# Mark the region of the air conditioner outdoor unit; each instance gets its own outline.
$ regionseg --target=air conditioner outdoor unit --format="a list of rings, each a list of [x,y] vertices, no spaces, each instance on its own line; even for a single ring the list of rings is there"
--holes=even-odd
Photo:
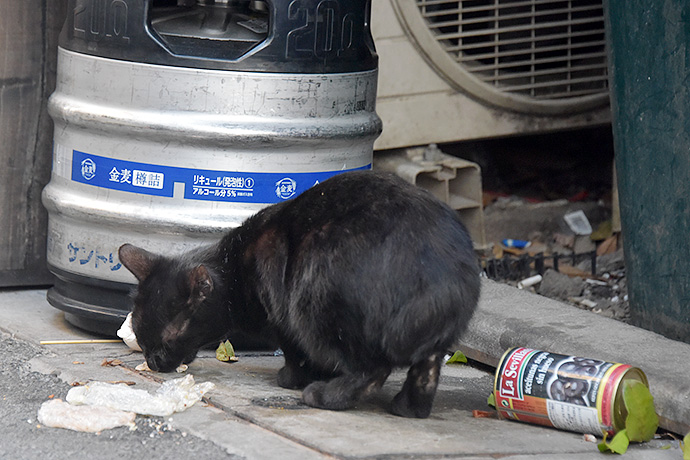
[[[377,111],[384,124],[383,133],[374,146],[377,150],[419,145],[561,130],[604,124],[610,121],[606,51],[602,0],[372,0],[372,30],[380,60]]]

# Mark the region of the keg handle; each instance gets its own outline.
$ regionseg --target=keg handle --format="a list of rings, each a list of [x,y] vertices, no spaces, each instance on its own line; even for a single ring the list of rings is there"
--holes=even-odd
[[[158,41],[159,45],[174,55],[209,59],[236,60],[258,51],[269,36],[269,28],[271,11],[266,0],[182,0],[177,7],[156,7],[154,2],[149,2],[147,13],[147,26],[152,36]]]
[[[377,67],[377,59],[370,30],[370,0],[114,0],[105,2],[100,0],[68,0],[69,11],[60,38],[60,46],[66,50],[108,58],[154,64],[225,70],[274,71],[293,73],[334,73],[372,70]]]

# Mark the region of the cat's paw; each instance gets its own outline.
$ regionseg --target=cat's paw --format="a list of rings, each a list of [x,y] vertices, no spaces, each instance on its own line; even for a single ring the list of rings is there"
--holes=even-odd
[[[305,388],[302,395],[302,399],[304,403],[310,406],[318,408],[322,408],[329,409],[324,404],[324,392],[326,388],[326,382],[321,381],[317,381],[310,384]]]
[[[431,414],[432,404],[429,402],[415,404],[411,401],[408,393],[404,389],[395,396],[392,403],[391,412],[395,415],[410,418],[426,418]]]
[[[353,407],[356,401],[356,388],[346,384],[347,379],[339,378],[328,381],[317,381],[310,384],[303,390],[302,398],[304,403],[313,407],[331,410],[345,410]]]
[[[277,378],[277,382],[280,387],[290,389],[301,389],[306,387],[306,386],[313,381],[305,375],[305,373],[298,369],[297,370],[293,367],[286,365],[279,370]]]

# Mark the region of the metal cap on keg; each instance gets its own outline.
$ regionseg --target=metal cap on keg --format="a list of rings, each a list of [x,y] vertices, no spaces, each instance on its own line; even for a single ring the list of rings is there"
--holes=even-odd
[[[377,59],[370,31],[370,0],[177,0],[118,0],[107,2],[70,0],[67,18],[60,37],[60,46],[65,49],[89,55],[144,63],[206,69],[295,73],[335,73],[367,71],[377,68]]]

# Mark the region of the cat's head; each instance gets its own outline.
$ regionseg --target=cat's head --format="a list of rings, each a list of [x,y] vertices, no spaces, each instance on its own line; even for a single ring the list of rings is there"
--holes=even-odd
[[[209,268],[202,264],[194,264],[182,258],[173,259],[155,254],[129,244],[125,244],[119,248],[119,258],[123,265],[140,281],[134,296],[132,316],[132,326],[138,342],[145,356],[148,365],[153,371],[170,372],[181,364],[192,362],[200,348],[218,338],[212,336],[217,328],[217,318],[212,317],[215,310],[207,307],[215,293],[213,277]]]

